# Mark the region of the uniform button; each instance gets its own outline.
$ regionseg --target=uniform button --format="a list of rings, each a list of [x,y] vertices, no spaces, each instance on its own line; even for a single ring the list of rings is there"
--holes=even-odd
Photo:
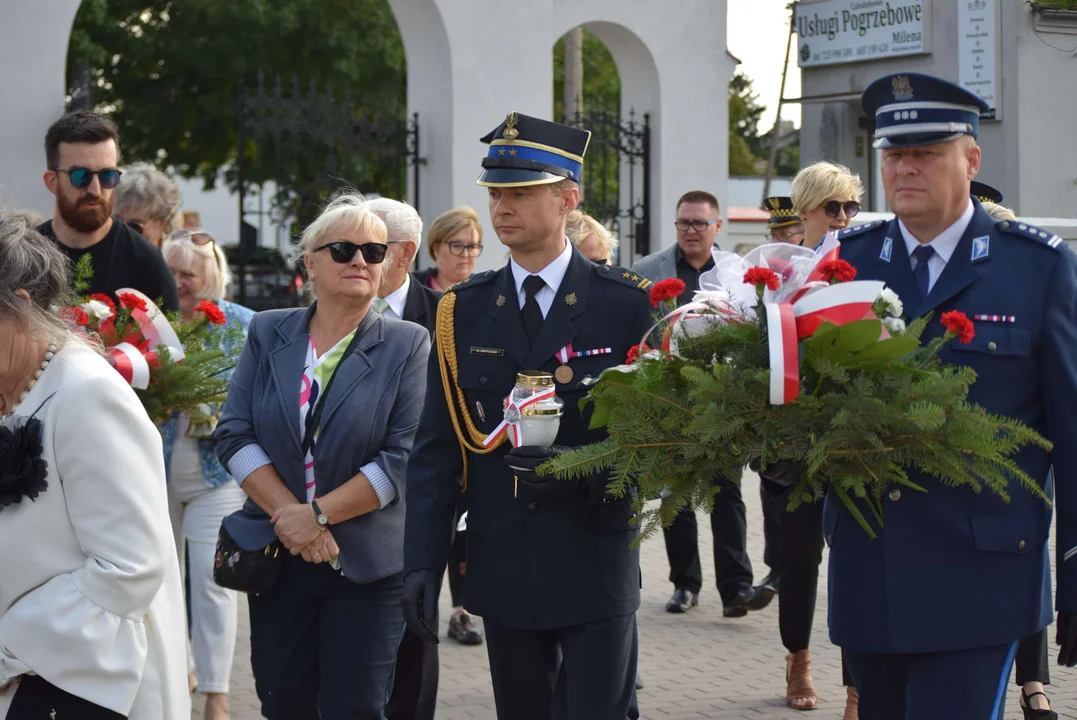
[[[997,345],[994,341],[990,341],[987,346],[989,350],[993,352],[997,350]]]
[[[480,383],[482,384],[486,384],[487,382],[487,378],[486,376],[482,376],[481,378],[480,376]]]
[[[1020,540],[1018,544],[1019,551],[1020,550],[1024,550],[1026,546],[1026,542],[1024,540]]]
[[[537,503],[533,501],[529,502],[527,507],[529,512],[535,512],[537,508]]]
[[[901,491],[898,489],[892,489],[889,493],[889,499],[894,502],[900,501],[901,496]]]

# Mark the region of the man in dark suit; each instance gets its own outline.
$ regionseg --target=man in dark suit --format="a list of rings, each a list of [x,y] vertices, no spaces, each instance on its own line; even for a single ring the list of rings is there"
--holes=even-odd
[[[479,184],[487,187],[492,225],[512,256],[506,267],[477,274],[447,292],[439,306],[435,354],[429,365],[428,398],[409,463],[406,531],[404,612],[410,628],[433,643],[438,584],[449,550],[451,520],[463,473],[469,497],[466,605],[484,619],[497,714],[501,720],[616,720],[639,717],[633,700],[638,648],[635,615],[640,596],[639,550],[631,546],[639,531],[630,523],[635,492],[619,499],[608,494],[606,473],[571,482],[537,475],[533,469],[566,446],[582,446],[605,438],[603,429],[589,429],[590,408],[581,411],[579,404],[587,389],[580,381],[622,361],[651,325],[648,280],[624,269],[590,263],[564,236],[566,218],[579,202],[578,182],[590,133],[512,112],[484,141],[490,145]],[[485,442],[504,417],[504,404],[524,370],[552,373],[564,406],[555,446],[509,449],[503,435]]]
[[[440,293],[411,279],[409,270],[420,245],[422,236],[422,222],[417,212],[407,204],[386,198],[377,198],[369,201],[370,209],[386,223],[389,250],[383,263],[384,274],[374,306],[383,316],[413,322],[423,326],[433,335]],[[439,658],[437,645],[425,642],[412,631],[406,629],[398,651],[393,691],[386,708],[387,720],[434,720],[439,676]]]
[[[1057,481],[1057,584],[1059,662],[1073,667],[1077,659],[1077,501],[1070,486],[1077,471],[1077,355],[1077,260],[1059,237],[1016,221],[995,222],[970,195],[970,181],[979,171],[981,152],[976,142],[980,112],[988,106],[974,94],[938,78],[910,73],[881,78],[866,88],[861,101],[866,113],[876,118],[875,147],[881,149],[882,186],[897,218],[841,231],[841,256],[857,268],[857,279],[882,280],[899,295],[910,319],[934,314],[922,338],[927,343],[944,334],[939,314],[957,309],[975,322],[975,337],[968,344],[954,343],[941,350],[942,363],[970,366],[978,374],[968,397],[991,413],[1016,418],[1049,438],[1053,452],[1027,446],[1014,457],[1015,462],[1051,494]],[[878,538],[872,541],[835,496],[827,497],[823,532],[830,547],[830,639],[842,647],[860,696],[860,717],[890,720],[1003,717],[1006,688],[1017,643],[1051,623],[1050,568],[1048,553],[1051,507],[1017,486],[1007,503],[993,493],[951,487],[910,467],[909,480],[928,489],[926,493],[895,487],[888,492]]]

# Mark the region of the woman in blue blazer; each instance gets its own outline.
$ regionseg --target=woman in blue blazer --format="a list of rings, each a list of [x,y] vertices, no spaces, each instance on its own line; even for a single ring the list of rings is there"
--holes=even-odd
[[[218,456],[249,497],[242,510],[225,519],[224,528],[243,550],[260,550],[279,538],[286,550],[276,585],[266,593],[249,596],[253,670],[263,715],[271,720],[358,719],[381,720],[391,689],[396,653],[404,627],[400,606],[406,465],[423,404],[429,335],[419,325],[381,318],[371,306],[381,282],[387,230],[357,193],[336,198],[304,232],[297,249],[316,301],[310,308],[264,312],[255,315],[215,434]],[[309,450],[303,454],[305,434],[311,438]]]

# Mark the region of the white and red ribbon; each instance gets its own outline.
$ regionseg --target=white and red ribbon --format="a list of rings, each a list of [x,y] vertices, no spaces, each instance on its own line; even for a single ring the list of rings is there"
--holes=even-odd
[[[148,388],[150,376],[150,368],[146,357],[138,347],[126,342],[122,342],[115,346],[109,347],[106,351],[112,365],[133,388],[140,389]]]
[[[577,354],[572,347],[572,343],[569,343],[555,354],[556,359],[563,365],[567,363],[571,359],[577,356]]]
[[[483,443],[484,447],[489,447],[500,440],[500,438],[508,432],[512,431],[512,443],[514,447],[520,447],[524,440],[519,422],[511,422],[505,418],[486,438]],[[518,418],[522,418],[524,409],[555,394],[556,388],[552,386],[538,390],[535,394],[517,404],[513,404],[510,397],[505,399],[505,411],[507,415],[511,412]]]
[[[183,346],[164,314],[158,308],[153,301],[144,294],[137,290],[129,288],[123,288],[116,292],[117,296],[128,293],[137,296],[145,302],[147,310],[131,309],[132,318],[136,321],[151,350],[155,350],[159,346],[163,345],[168,348],[171,359],[178,363],[185,358]]]

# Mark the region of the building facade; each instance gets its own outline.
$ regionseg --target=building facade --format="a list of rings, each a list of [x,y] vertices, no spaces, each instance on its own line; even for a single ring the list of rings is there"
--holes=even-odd
[[[819,0],[798,2],[795,10],[796,48],[802,79],[801,157],[804,165],[823,158],[845,164],[861,176],[867,190],[866,209],[886,211],[879,172],[878,153],[871,145],[874,122],[862,113],[858,96],[876,78],[898,72],[928,73],[961,84],[987,100],[994,108],[981,119],[979,141],[984,153],[979,179],[1002,190],[1007,205],[1026,217],[1077,217],[1077,143],[1074,139],[1077,115],[1077,11],[1045,8],[1043,4],[1019,0]]]

